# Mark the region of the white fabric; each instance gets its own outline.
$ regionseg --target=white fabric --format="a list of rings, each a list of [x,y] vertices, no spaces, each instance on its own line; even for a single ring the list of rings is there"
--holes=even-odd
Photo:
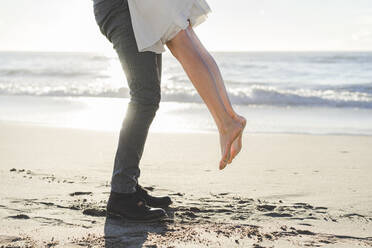
[[[205,21],[207,17],[207,14],[212,11],[205,0],[128,0],[128,2],[133,28],[139,52],[148,51],[152,51],[157,53],[161,53],[165,51],[164,44],[171,39],[182,29],[187,29],[189,19],[192,27],[194,27]]]

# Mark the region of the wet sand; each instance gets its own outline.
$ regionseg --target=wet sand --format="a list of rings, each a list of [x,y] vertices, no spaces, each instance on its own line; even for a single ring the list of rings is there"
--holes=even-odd
[[[305,247],[372,247],[372,183],[370,179],[372,172],[372,137],[362,136],[327,136],[276,134],[244,134],[244,149],[236,160],[223,171],[218,171],[219,149],[217,133],[191,134],[163,133],[150,133],[141,164],[141,184],[155,195],[169,194],[174,202],[167,211],[170,217],[158,223],[138,224],[105,217],[105,205],[110,189],[109,185],[117,139],[117,133],[20,125],[15,123],[0,123],[0,227],[0,247]]]

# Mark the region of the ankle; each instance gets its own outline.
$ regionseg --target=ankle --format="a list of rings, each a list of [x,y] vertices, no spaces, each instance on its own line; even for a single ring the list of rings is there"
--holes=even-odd
[[[218,126],[218,129],[221,134],[226,134],[230,132],[231,132],[232,129],[236,127],[237,124],[240,124],[237,120],[231,117],[227,118],[226,118],[221,125]]]
[[[125,193],[124,193],[112,191],[110,192],[110,196],[119,197],[128,197],[132,196],[137,192]]]
[[[232,109],[227,111],[230,116],[235,120],[238,120],[239,119],[239,115],[233,110]]]
[[[111,191],[109,196],[108,203],[110,205],[114,205],[120,202],[125,202],[129,201],[133,198],[135,193],[120,193],[112,191]]]
[[[133,208],[134,206],[138,206],[138,202],[143,202],[144,206],[146,203],[144,199],[137,193],[139,192],[129,193],[119,193],[111,191],[107,204],[107,209],[113,210],[118,209],[122,207],[127,208]]]

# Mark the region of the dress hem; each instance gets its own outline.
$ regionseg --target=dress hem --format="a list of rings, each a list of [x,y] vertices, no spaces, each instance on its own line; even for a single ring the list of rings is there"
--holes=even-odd
[[[144,45],[140,48],[138,48],[139,52],[143,52],[150,51],[160,54],[166,51],[164,47],[165,43],[175,37],[181,30],[185,30],[190,24],[193,28],[203,23],[207,19],[208,15],[211,11],[210,7],[206,3],[199,0],[195,0],[184,10],[176,15],[177,17],[181,16],[182,20],[180,19],[173,21],[162,33],[155,42],[151,42],[147,45]],[[165,35],[165,38],[161,38]]]

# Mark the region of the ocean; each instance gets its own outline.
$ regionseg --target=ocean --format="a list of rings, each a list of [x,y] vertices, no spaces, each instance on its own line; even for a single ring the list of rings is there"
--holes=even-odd
[[[237,112],[247,118],[246,133],[287,133],[320,134],[372,135],[372,52],[212,52],[220,68],[232,103]],[[129,92],[126,80],[116,56],[96,53],[5,52],[0,52],[0,121],[8,121],[50,126],[113,131],[119,130],[129,99]],[[149,131],[157,132],[216,132],[217,129],[209,112],[178,62],[168,52],[163,55],[162,98],[159,110]]]

